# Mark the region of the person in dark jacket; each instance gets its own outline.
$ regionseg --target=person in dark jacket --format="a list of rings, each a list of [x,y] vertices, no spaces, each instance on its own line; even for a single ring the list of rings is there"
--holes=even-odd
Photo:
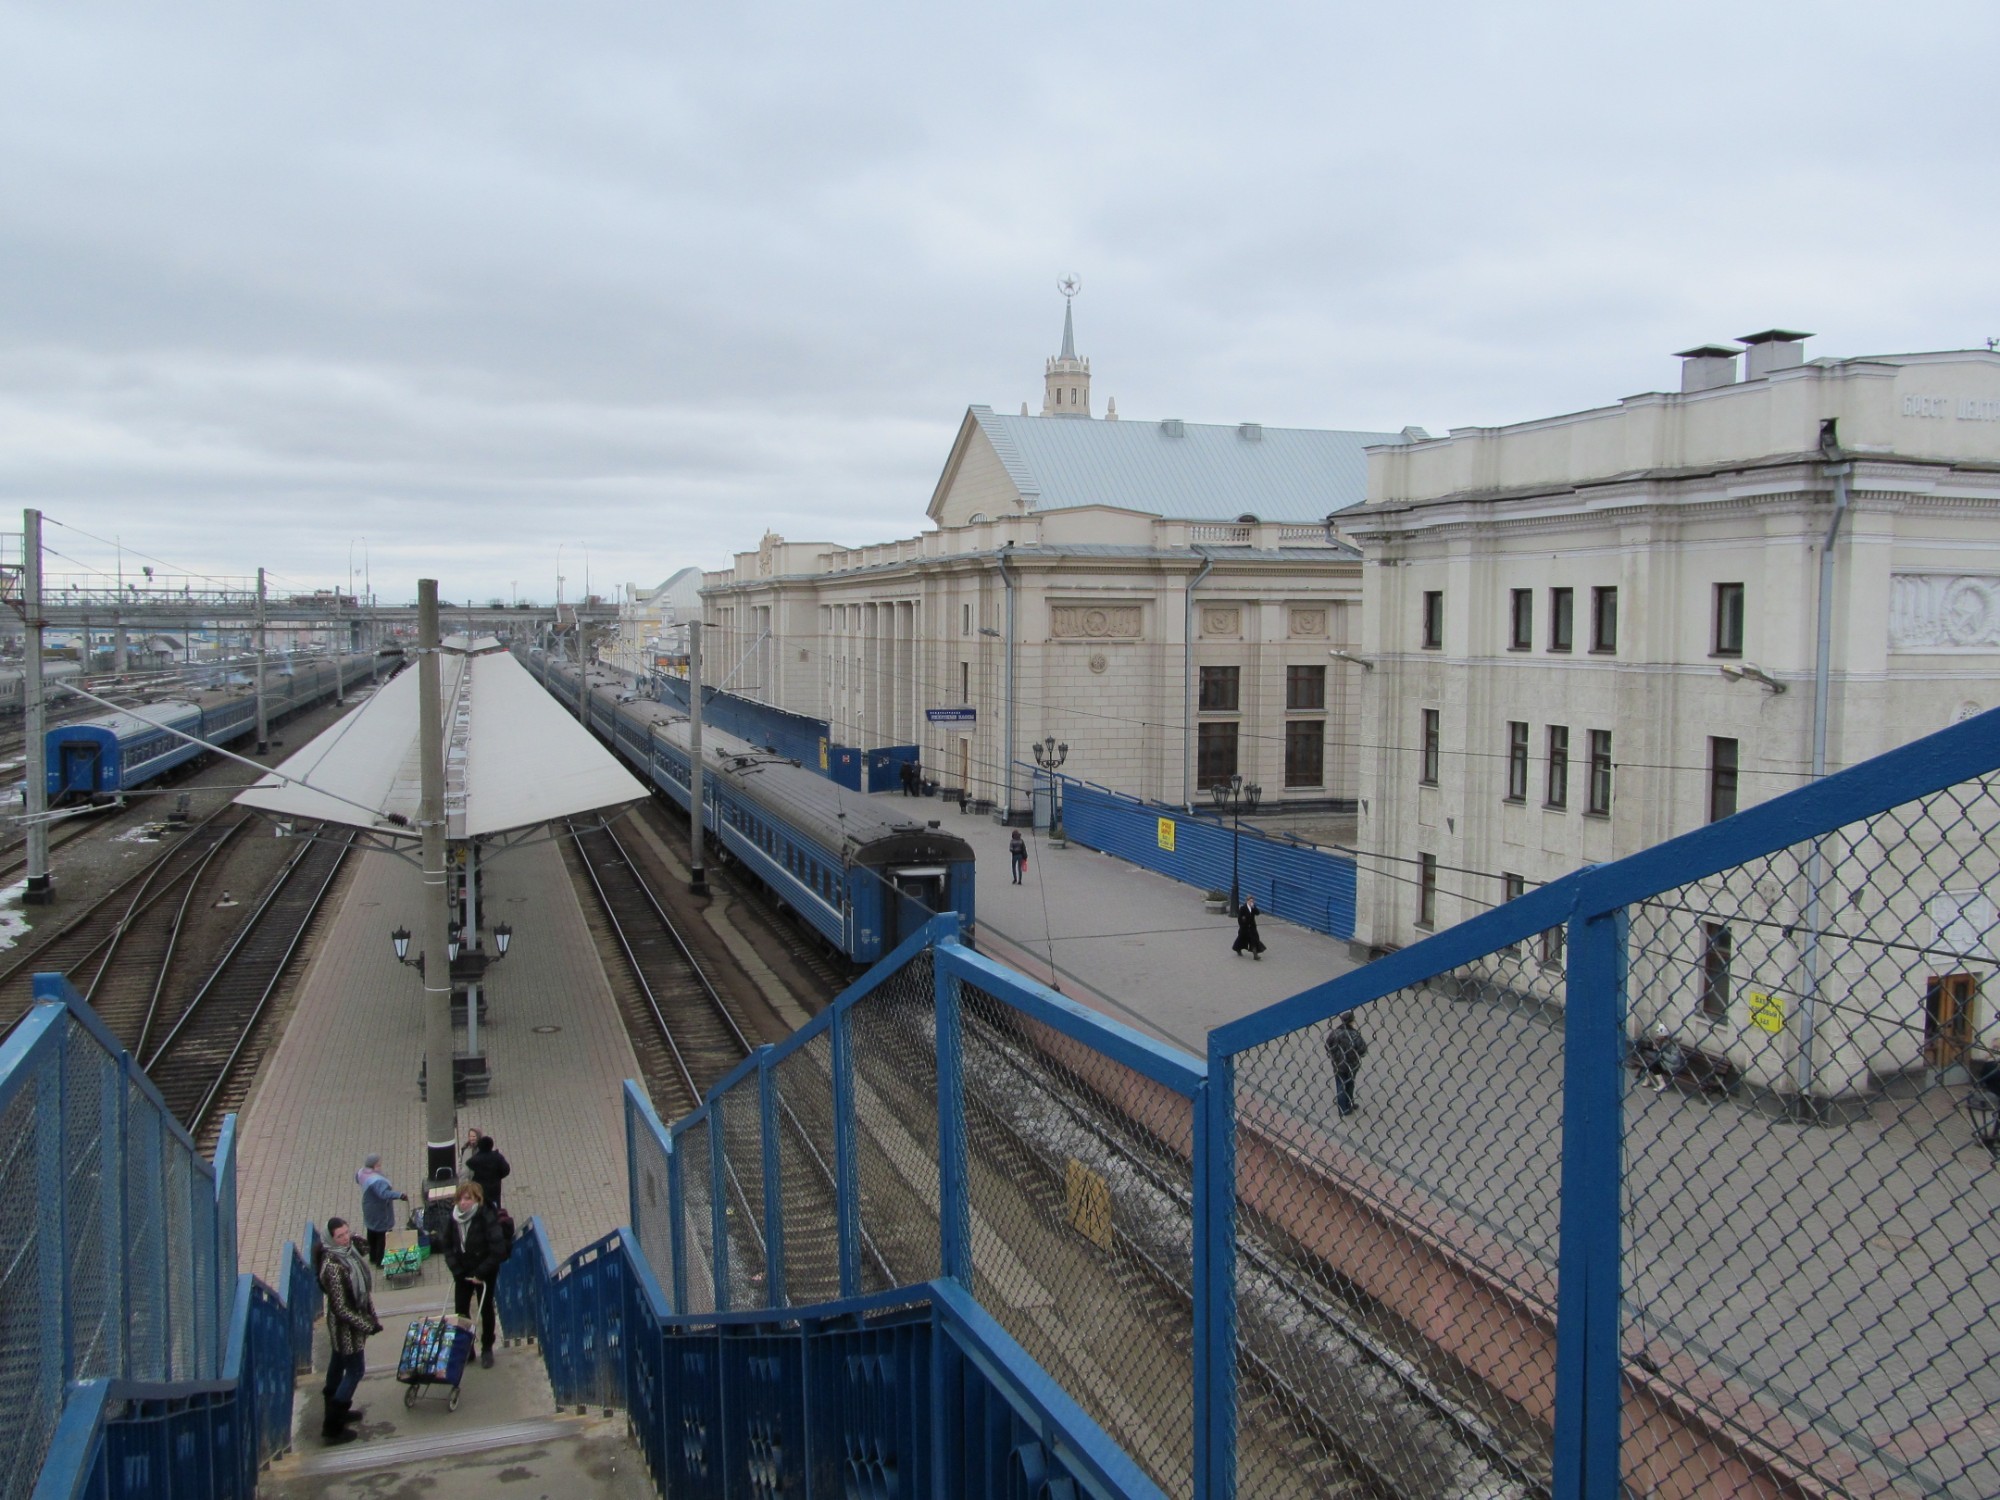
[[[324,1299],[331,1356],[324,1389],[325,1413],[321,1435],[329,1445],[352,1441],[356,1435],[347,1426],[360,1421],[364,1413],[353,1406],[352,1398],[365,1371],[365,1340],[382,1329],[372,1303],[372,1276],[359,1246],[355,1245],[347,1221],[337,1216],[327,1220],[327,1241],[321,1246],[317,1277]]]
[[[1325,1043],[1335,1080],[1338,1111],[1343,1118],[1356,1110],[1354,1087],[1360,1064],[1369,1044],[1356,1027],[1353,1012],[1343,1015],[1328,1036]]]
[[[1028,851],[1021,832],[1017,829],[1011,834],[1009,846],[1010,864],[1013,884],[1019,885],[1023,883],[1023,876],[1028,862]]]
[[[445,1225],[444,1259],[454,1278],[455,1310],[459,1317],[470,1317],[475,1299],[481,1303],[481,1367],[492,1368],[495,1331],[494,1283],[507,1250],[495,1207],[486,1204],[478,1182],[464,1182],[459,1185],[455,1209]]]
[[[1257,923],[1258,911],[1254,898],[1245,896],[1238,910],[1237,915],[1239,931],[1231,950],[1239,955],[1248,949],[1254,959],[1260,959],[1266,947],[1259,934]]]
[[[375,1267],[381,1267],[384,1259],[387,1234],[396,1228],[396,1211],[393,1205],[398,1201],[408,1202],[408,1195],[394,1189],[389,1179],[379,1170],[381,1158],[378,1154],[369,1154],[356,1174],[356,1180],[362,1191],[362,1209],[369,1262]]]
[[[496,1210],[502,1205],[502,1180],[510,1175],[511,1167],[504,1155],[497,1150],[492,1136],[481,1135],[477,1149],[466,1161],[466,1173],[482,1188],[483,1201]]]

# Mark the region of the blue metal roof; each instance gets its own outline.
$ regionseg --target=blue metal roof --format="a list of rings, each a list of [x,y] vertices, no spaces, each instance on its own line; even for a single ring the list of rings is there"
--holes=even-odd
[[[1032,509],[1047,509],[1102,504],[1178,519],[1231,521],[1248,514],[1267,521],[1310,523],[1366,498],[1366,446],[1407,441],[1403,434],[1169,422],[1113,421],[1002,415],[977,404],[969,410]]]

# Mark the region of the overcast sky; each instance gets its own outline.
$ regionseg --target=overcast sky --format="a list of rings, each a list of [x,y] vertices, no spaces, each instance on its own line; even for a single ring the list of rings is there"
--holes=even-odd
[[[474,4],[199,5],[0,4],[0,502],[46,510],[54,574],[113,563],[95,537],[124,539],[129,558],[223,576],[271,568],[284,588],[341,584],[366,554],[378,596],[400,603],[431,572],[449,597],[554,596],[556,570],[603,593],[752,548],[763,533],[855,543],[914,534],[965,405],[1040,406],[1040,367],[1060,339],[1059,275],[1079,272],[1078,345],[1123,416],[1388,430],[1510,422],[1676,385],[1675,350],[1776,325],[1814,331],[1809,357],[1975,346],[2000,332],[2000,165],[1993,90],[2000,10],[1994,3],[1338,6],[691,6]]]

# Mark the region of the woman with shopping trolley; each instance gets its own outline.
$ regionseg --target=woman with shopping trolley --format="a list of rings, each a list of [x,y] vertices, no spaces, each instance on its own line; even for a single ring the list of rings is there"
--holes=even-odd
[[[443,1250],[446,1265],[454,1277],[455,1311],[459,1317],[471,1317],[475,1301],[480,1307],[481,1368],[492,1368],[495,1336],[495,1313],[493,1286],[508,1250],[495,1208],[485,1203],[483,1190],[477,1182],[464,1181],[459,1186],[454,1209],[445,1226]]]

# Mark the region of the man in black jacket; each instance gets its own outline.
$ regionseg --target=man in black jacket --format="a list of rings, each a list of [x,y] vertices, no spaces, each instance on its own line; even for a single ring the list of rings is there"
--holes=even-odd
[[[446,1223],[443,1252],[446,1263],[454,1278],[455,1308],[458,1317],[470,1317],[475,1297],[481,1304],[481,1366],[492,1368],[495,1337],[494,1283],[508,1251],[495,1208],[486,1204],[479,1184],[467,1181],[459,1185],[455,1210]]]
[[[1356,1028],[1353,1013],[1342,1014],[1338,1024],[1329,1034],[1325,1044],[1334,1074],[1339,1115],[1343,1117],[1355,1112],[1354,1086],[1361,1060],[1367,1051],[1367,1041]]]
[[[502,1206],[502,1180],[510,1175],[511,1167],[504,1155],[497,1150],[490,1134],[479,1137],[478,1149],[465,1160],[466,1173],[481,1187],[484,1203],[496,1210]]]

